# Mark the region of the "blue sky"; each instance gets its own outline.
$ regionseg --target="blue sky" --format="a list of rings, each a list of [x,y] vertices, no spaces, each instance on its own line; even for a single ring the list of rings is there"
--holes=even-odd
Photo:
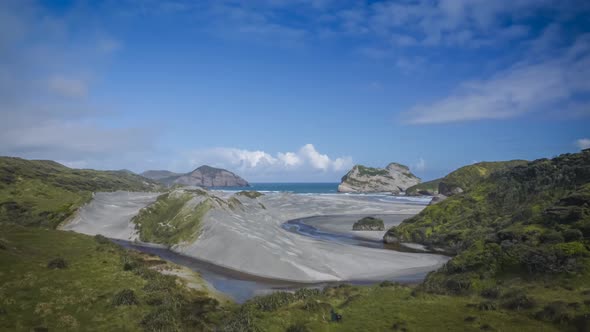
[[[510,1],[457,0],[401,1],[294,0],[170,1],[6,1],[0,3],[0,154],[39,159],[53,159],[73,167],[134,170],[167,169],[186,172],[204,163],[227,168],[253,181],[337,181],[354,163],[381,167],[394,160],[408,165],[425,180],[442,176],[456,168],[477,161],[550,157],[590,146],[590,4],[585,1],[514,0]]]

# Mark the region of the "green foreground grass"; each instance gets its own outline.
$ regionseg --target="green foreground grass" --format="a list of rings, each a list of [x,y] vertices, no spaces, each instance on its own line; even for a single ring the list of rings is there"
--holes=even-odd
[[[208,329],[217,324],[219,317],[225,313],[216,300],[209,298],[206,294],[186,287],[177,277],[160,274],[149,267],[156,265],[166,265],[167,263],[154,257],[123,249],[102,237],[93,237],[67,232],[34,228],[26,228],[14,225],[2,225],[0,229],[0,331],[28,331],[45,328],[52,331],[171,331]],[[59,260],[66,264],[54,264]]]
[[[450,296],[429,294],[410,287],[385,282],[380,285],[368,287],[360,287],[344,285],[326,288],[322,291],[306,290],[293,294],[279,293],[251,300],[242,306],[238,310],[226,324],[226,330],[231,331],[483,331],[576,331],[575,327],[547,322],[536,317],[537,307],[524,309],[509,309],[502,307],[502,299],[492,300],[479,295],[467,296]],[[589,296],[579,292],[569,291],[559,287],[551,287],[531,290],[544,296],[539,299],[550,301],[563,300],[582,311],[584,299],[588,300]],[[341,315],[343,319],[339,322],[331,321],[331,309]]]

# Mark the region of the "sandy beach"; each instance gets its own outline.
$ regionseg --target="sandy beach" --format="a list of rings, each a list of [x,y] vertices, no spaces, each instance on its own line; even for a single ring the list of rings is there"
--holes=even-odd
[[[301,195],[280,193],[264,195],[256,199],[235,195],[244,205],[238,209],[215,208],[209,211],[202,222],[201,233],[195,242],[179,244],[171,248],[175,252],[239,271],[262,277],[299,282],[312,282],[354,280],[383,280],[395,277],[422,273],[437,269],[449,259],[444,256],[431,254],[405,253],[317,240],[287,231],[280,226],[288,220],[312,216],[333,215],[350,215],[350,223],[318,222],[314,225],[333,231],[344,232],[351,228],[358,215],[396,214],[387,221],[387,225],[393,225],[423,209],[421,205],[372,201],[355,195]],[[75,219],[62,228],[88,234],[102,234],[109,237],[133,241],[137,236],[130,220],[143,207],[154,201],[157,195],[149,193],[98,193],[92,202],[80,210]],[[366,238],[379,239],[384,232],[362,232]],[[211,192],[223,199],[228,199],[230,194],[223,192]]]

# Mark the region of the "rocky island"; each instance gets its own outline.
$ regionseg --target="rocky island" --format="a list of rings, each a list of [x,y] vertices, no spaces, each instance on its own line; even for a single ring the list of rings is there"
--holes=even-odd
[[[341,183],[338,187],[338,192],[390,192],[393,194],[398,194],[410,187],[418,184],[422,181],[412,173],[407,166],[396,163],[391,163],[385,168],[374,168],[361,165],[355,165],[342,179]]]
[[[375,217],[369,216],[361,219],[354,223],[352,229],[355,231],[383,231],[384,229],[384,224],[383,220]]]

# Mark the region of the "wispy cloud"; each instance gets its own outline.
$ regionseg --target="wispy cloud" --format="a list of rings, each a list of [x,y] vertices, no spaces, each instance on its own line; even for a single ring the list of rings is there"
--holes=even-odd
[[[590,139],[588,138],[581,138],[576,141],[576,146],[581,149],[586,149],[590,148]]]
[[[132,164],[153,147],[153,132],[144,128],[110,128],[97,124],[96,117],[109,111],[93,104],[90,100],[93,79],[101,69],[101,63],[114,51],[120,47],[120,43],[106,33],[101,26],[89,23],[86,27],[93,31],[83,41],[72,37],[75,23],[80,17],[73,15],[56,16],[31,1],[0,1],[0,135],[0,155],[10,155],[28,158],[57,159],[71,165],[91,165],[102,168],[124,163]]]
[[[485,119],[501,119],[515,117],[528,112],[551,110],[564,110],[559,104],[565,105],[577,95],[590,93],[590,84],[587,79],[590,74],[590,34],[580,36],[572,45],[562,50],[558,56],[535,62],[523,61],[486,79],[474,80],[464,83],[447,97],[428,104],[414,106],[405,113],[405,120],[412,124],[430,124],[469,121]]]

